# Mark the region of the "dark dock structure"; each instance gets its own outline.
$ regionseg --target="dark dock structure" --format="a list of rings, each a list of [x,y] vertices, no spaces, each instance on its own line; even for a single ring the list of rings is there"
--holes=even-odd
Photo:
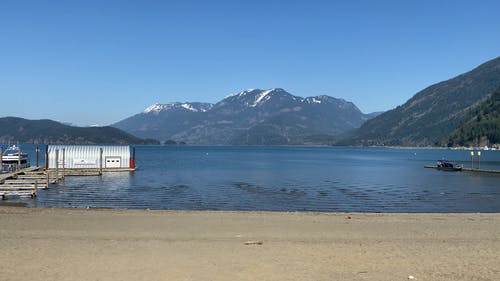
[[[500,176],[500,170],[483,169],[467,168],[461,168],[460,172],[465,172],[482,173],[499,174]],[[438,166],[434,165],[427,165],[423,167],[426,168],[438,169]]]

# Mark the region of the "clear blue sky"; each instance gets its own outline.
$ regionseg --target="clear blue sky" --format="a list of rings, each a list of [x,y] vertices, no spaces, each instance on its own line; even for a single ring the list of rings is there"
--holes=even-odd
[[[433,83],[450,78],[500,55],[500,1],[412,1],[408,0],[380,1],[153,1],[48,1],[1,0],[0,9],[0,116],[17,116],[32,119],[47,118],[82,125],[113,123],[139,112],[154,102],[197,101],[215,102],[230,94],[249,88],[283,88],[295,95],[306,96],[325,94],[352,101],[364,112],[387,110],[403,103],[417,92]]]

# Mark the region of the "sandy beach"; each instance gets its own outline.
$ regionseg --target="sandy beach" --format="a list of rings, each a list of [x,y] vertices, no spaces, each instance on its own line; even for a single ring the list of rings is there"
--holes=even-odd
[[[0,207],[0,280],[409,280],[500,280],[500,214],[374,214],[243,212],[156,211],[57,209],[38,209],[14,207]]]

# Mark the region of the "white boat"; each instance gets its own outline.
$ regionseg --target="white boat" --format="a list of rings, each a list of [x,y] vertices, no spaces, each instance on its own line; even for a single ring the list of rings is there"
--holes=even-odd
[[[11,171],[18,169],[26,168],[30,166],[30,163],[29,158],[27,153],[22,152],[19,146],[13,145],[7,148],[2,155],[1,159],[2,161],[2,170]]]

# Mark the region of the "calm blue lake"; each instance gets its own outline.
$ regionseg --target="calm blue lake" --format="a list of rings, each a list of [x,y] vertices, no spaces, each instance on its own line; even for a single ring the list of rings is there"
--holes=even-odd
[[[465,167],[470,167],[469,151],[452,150],[394,149],[329,147],[182,147],[138,146],[136,151],[138,170],[132,173],[109,173],[99,177],[68,177],[60,185],[41,191],[36,199],[8,199],[0,204],[22,203],[32,207],[54,207],[147,209],[216,210],[316,211],[369,212],[500,212],[500,175],[459,172],[447,172],[422,168],[427,164],[434,164],[435,160],[444,158],[463,163]],[[481,168],[500,169],[500,151],[482,151]],[[22,146],[31,153],[33,163],[35,146]]]

